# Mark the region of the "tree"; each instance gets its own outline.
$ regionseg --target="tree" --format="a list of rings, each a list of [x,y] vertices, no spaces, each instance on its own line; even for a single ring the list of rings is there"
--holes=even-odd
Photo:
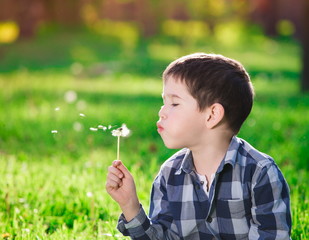
[[[302,44],[303,48],[303,65],[302,74],[301,87],[302,91],[309,91],[309,28],[307,25],[307,24],[309,21],[309,1],[304,1],[304,11],[303,30]]]

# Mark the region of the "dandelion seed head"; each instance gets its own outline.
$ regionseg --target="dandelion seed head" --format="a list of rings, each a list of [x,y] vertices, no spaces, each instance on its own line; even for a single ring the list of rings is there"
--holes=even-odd
[[[118,137],[125,137],[129,136],[130,132],[131,131],[127,128],[126,124],[121,124],[123,125],[119,128],[114,130],[112,130],[112,135]]]
[[[72,102],[76,101],[77,97],[77,93],[75,91],[71,90],[70,90],[66,92],[64,96],[65,101],[69,103],[74,103]]]
[[[80,132],[83,128],[83,125],[79,122],[74,122],[73,127],[73,128],[76,132]]]
[[[59,132],[57,130],[53,130],[52,129],[51,133],[55,134]]]

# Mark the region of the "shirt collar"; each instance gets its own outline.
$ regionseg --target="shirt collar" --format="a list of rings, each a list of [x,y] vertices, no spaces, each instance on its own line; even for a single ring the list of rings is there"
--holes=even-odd
[[[236,162],[237,154],[240,143],[240,139],[238,137],[234,136],[233,136],[225,156],[220,165],[217,171],[218,173],[222,171],[224,166],[228,164],[232,165],[234,167]],[[186,153],[180,166],[176,172],[175,171],[175,175],[179,175],[183,171],[188,174],[189,174],[194,170],[194,166],[192,153],[191,150],[187,149]]]
[[[183,171],[188,174],[192,173],[191,172],[194,168],[192,152],[190,149],[187,149],[187,150],[184,157],[182,162],[180,166],[176,172],[175,171],[175,175],[179,175]]]

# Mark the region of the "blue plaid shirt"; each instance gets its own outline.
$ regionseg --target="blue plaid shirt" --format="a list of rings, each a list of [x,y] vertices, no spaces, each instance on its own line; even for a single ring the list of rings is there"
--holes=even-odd
[[[190,239],[194,240],[205,239],[264,239],[290,239],[291,223],[289,192],[288,186],[281,172],[271,157],[258,151],[241,138],[233,137],[227,152],[216,173],[209,192],[209,198],[205,193],[194,168],[191,151],[187,149],[182,149],[163,164],[160,171],[153,184],[149,219],[141,206],[137,216],[128,223],[121,214],[117,227],[125,236],[129,236],[133,239]]]

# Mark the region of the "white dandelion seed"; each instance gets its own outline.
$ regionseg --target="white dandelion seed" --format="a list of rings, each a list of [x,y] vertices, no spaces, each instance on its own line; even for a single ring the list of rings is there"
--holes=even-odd
[[[101,235],[106,236],[112,237],[113,235],[109,233],[104,233]]]
[[[55,134],[59,132],[57,130],[53,130],[52,129],[51,133]]]
[[[91,127],[90,130],[91,131],[97,131],[99,129]]]
[[[91,192],[87,192],[86,196],[87,194],[87,197],[92,198],[93,197],[93,193]]]
[[[81,117],[85,117],[86,115],[82,113],[80,113],[79,116]]]
[[[103,129],[101,130],[106,131],[107,129],[107,127],[102,125],[98,125],[98,129]]]
[[[111,129],[113,127],[110,125],[108,125],[108,129]]]
[[[57,107],[56,106],[55,111],[59,111],[60,109],[60,107]]]

